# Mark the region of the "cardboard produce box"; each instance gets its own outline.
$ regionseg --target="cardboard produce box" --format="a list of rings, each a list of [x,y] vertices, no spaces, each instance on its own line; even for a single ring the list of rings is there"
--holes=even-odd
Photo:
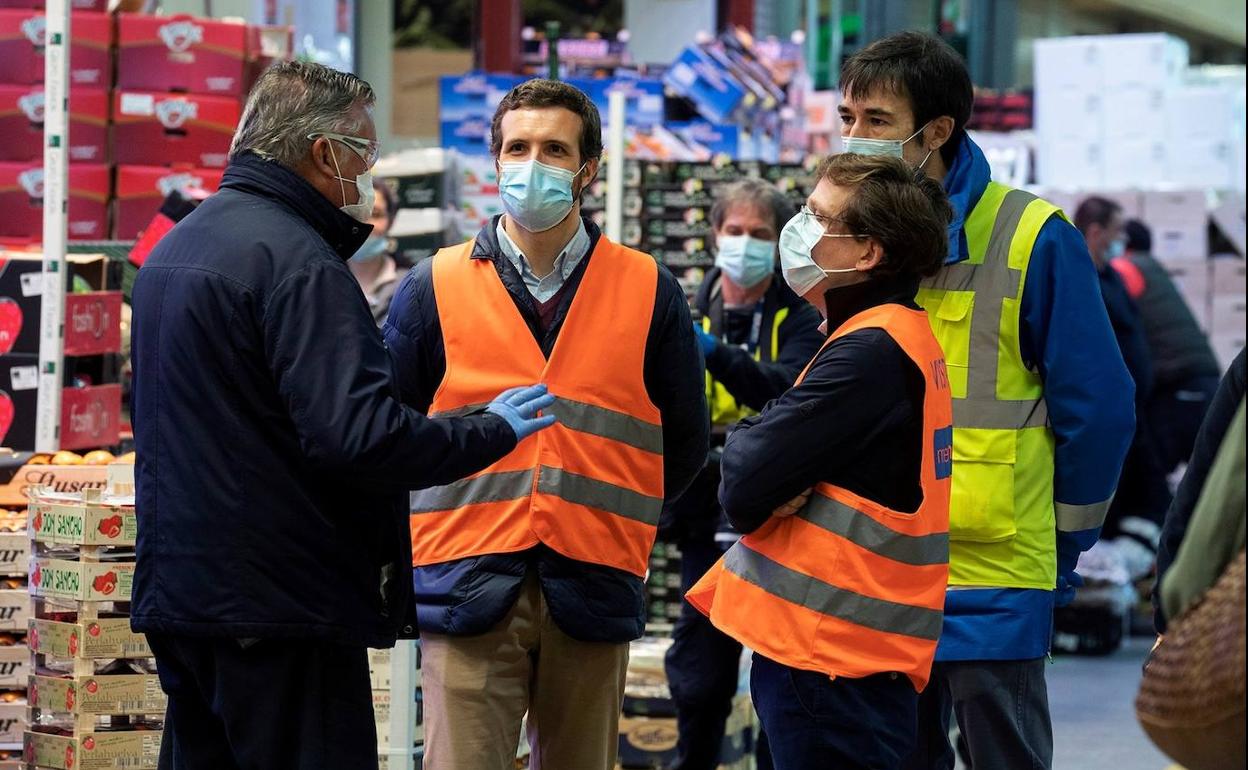
[[[40,240],[43,229],[44,171],[41,160],[34,162],[0,162],[0,209],[6,213],[0,219],[0,236]],[[70,240],[102,240],[107,237],[108,213],[108,200],[111,186],[109,166],[100,164],[71,164],[68,170],[68,236]]]
[[[369,663],[370,677],[373,690],[389,690],[391,685],[391,649],[369,649]]]
[[[73,11],[88,11],[103,12],[107,11],[108,0],[71,0],[70,6]],[[45,0],[0,0],[0,8],[44,9],[46,5]]]
[[[28,645],[19,645],[0,646],[0,689],[26,689],[30,673],[31,657],[31,652]]]
[[[20,631],[26,628],[32,615],[32,599],[27,589],[23,588],[8,588],[0,589],[0,631]]]
[[[34,84],[43,82],[45,74],[44,50],[46,35],[46,18],[41,10],[0,8],[0,82],[15,84]],[[111,80],[112,64],[113,21],[109,14],[83,11],[74,11],[71,20],[72,43],[70,53],[70,86],[108,88]]]
[[[115,546],[134,545],[137,534],[137,522],[133,504],[118,504],[95,498],[74,502],[46,502],[31,506],[28,536],[41,543],[98,546]]]
[[[121,89],[185,92],[239,97],[244,95],[248,32],[246,24],[181,15],[163,16],[124,13],[119,15],[117,86]]]
[[[152,654],[144,635],[130,631],[129,618],[108,618],[74,623],[37,619],[31,619],[27,640],[30,651],[62,658],[101,659],[112,658],[147,658]]]
[[[22,736],[27,724],[26,712],[27,704],[26,699],[20,699],[13,701],[0,701],[0,744],[21,744]]]
[[[73,677],[60,677],[37,675],[31,678],[27,697],[31,706],[47,712],[89,715],[163,714],[167,699],[155,674],[102,674]]]
[[[123,165],[117,168],[114,202],[114,237],[119,240],[136,240],[160,209],[163,201],[173,192],[193,193],[215,192],[222,180],[223,170],[185,166],[171,168],[160,166]]]
[[[130,601],[134,568],[134,562],[80,562],[57,559],[37,558],[33,561],[30,577],[30,590],[32,595],[39,597],[49,597],[81,601],[110,601],[125,602]]]
[[[0,83],[0,161],[27,162],[42,162],[45,100],[43,85],[13,85]],[[69,159],[71,163],[103,163],[107,161],[109,112],[111,104],[107,89],[82,87],[70,89],[69,106]]]
[[[24,738],[25,755],[41,768],[54,768],[58,770],[154,770],[158,765],[162,731],[133,731],[99,732],[78,736],[65,736],[39,732],[26,732]]]
[[[29,464],[34,454],[29,452],[0,456],[0,506],[24,506],[28,504],[31,490],[38,487],[47,487],[57,492],[79,492],[85,489],[104,489],[107,485],[107,466]]]
[[[0,252],[0,355],[15,353],[37,354],[39,350],[39,325],[44,284],[41,254],[29,252]],[[91,355],[120,351],[120,292],[73,293],[66,294],[66,355]],[[109,259],[100,255],[72,255],[69,260],[71,276],[75,279],[82,278],[94,288],[108,283]]]
[[[85,387],[67,387],[62,392],[60,447],[69,450],[115,446],[120,439],[121,389],[120,383]],[[0,445],[20,450],[34,449],[38,395],[38,356],[34,354],[12,354],[0,357]]]
[[[30,545],[29,533],[0,531],[0,576],[24,576],[29,571]]]
[[[120,165],[167,165],[184,164],[191,167],[225,168],[233,134],[240,117],[243,104],[240,97],[124,90],[119,89],[114,96],[113,160]]]

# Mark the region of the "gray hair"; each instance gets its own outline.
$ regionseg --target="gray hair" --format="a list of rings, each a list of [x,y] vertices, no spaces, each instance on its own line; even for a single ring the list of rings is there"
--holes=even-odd
[[[794,204],[775,186],[758,178],[748,178],[722,188],[717,195],[710,213],[710,221],[714,231],[718,231],[722,226],[728,211],[731,207],[739,205],[751,206],[769,214],[773,217],[775,233],[779,234],[783,228],[796,212]]]
[[[352,119],[349,113],[358,106],[371,107],[375,101],[374,91],[368,83],[354,75],[311,62],[293,61],[273,65],[260,76],[248,99],[230,148],[231,160],[247,150],[292,169],[301,165],[310,143],[309,134],[320,132],[352,134],[362,129],[361,121]]]

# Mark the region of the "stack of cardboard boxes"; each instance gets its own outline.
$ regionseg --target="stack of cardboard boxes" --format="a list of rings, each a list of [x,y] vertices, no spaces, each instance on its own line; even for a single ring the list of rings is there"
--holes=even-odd
[[[69,105],[69,239],[74,240],[134,240],[172,189],[216,190],[247,91],[259,73],[273,61],[290,57],[291,29],[195,18],[104,13],[106,0],[75,0],[71,21]],[[43,162],[43,99],[45,18],[39,0],[24,0],[29,7],[16,9],[14,0],[0,2],[0,204],[7,213],[0,223],[0,238],[14,242],[38,242],[42,233]]]
[[[22,735],[26,722],[26,693],[30,668],[30,652],[26,642],[26,632],[31,610],[31,601],[25,584],[31,545],[26,530],[26,515],[24,510],[0,510],[0,768],[8,768],[8,762],[15,762],[21,758]]]
[[[409,695],[401,694],[392,687],[392,675],[395,656],[391,649],[370,650],[369,664],[375,722],[379,747],[379,758],[380,770],[386,770],[391,766],[391,754],[389,747],[392,737],[391,732],[400,709],[394,708],[395,700],[400,697],[413,697],[411,715],[413,720],[415,752],[420,757],[424,741],[423,728],[423,692],[421,684],[420,645],[417,641],[413,646],[416,654],[414,692]],[[401,640],[398,644],[412,644]]]
[[[40,770],[75,770],[79,768],[156,768],[159,753],[165,701],[145,637],[131,632],[126,610],[132,587],[136,522],[132,495],[103,494],[98,490],[77,494],[61,494],[41,489],[31,495],[28,524],[33,544],[30,565],[30,591],[34,601],[34,616],[29,621],[28,643],[32,657],[28,694],[31,722],[23,738],[26,766]],[[110,466],[128,477],[132,492],[133,466]]]
[[[462,227],[459,213],[461,182],[458,153],[441,148],[405,150],[382,158],[372,172],[394,192],[398,207],[390,234],[395,242],[395,254],[403,264],[413,264],[432,255],[437,249],[460,240]],[[466,237],[476,234],[474,229]]]

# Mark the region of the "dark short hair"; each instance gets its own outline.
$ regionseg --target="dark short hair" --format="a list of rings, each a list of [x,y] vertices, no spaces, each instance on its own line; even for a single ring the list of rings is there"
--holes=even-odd
[[[1133,252],[1145,254],[1151,253],[1152,247],[1151,231],[1143,222],[1137,219],[1131,219],[1125,223],[1124,228],[1126,239],[1126,248]]]
[[[835,186],[856,188],[838,217],[850,233],[868,235],[881,242],[885,258],[870,272],[873,279],[900,276],[932,276],[942,268],[948,253],[948,228],[955,214],[943,187],[920,170],[914,169],[899,158],[842,153],[823,160],[817,176]]]
[[[385,201],[387,213],[387,229],[393,226],[397,214],[398,204],[397,193],[381,178],[375,177],[373,180],[373,187],[379,197]]]
[[[1082,201],[1075,212],[1074,223],[1078,230],[1086,235],[1090,226],[1094,224],[1107,228],[1115,215],[1121,213],[1122,209],[1119,204],[1111,200],[1097,196],[1091,196]]]
[[[729,209],[734,206],[742,205],[754,207],[771,217],[777,236],[796,212],[793,203],[776,186],[758,178],[747,178],[721,188],[717,193],[710,214],[710,221],[713,231],[717,232],[722,226]]]
[[[507,112],[518,109],[560,107],[568,110],[581,118],[581,135],[579,145],[581,160],[599,159],[602,154],[601,120],[597,107],[582,91],[563,82],[543,79],[532,79],[515,86],[501,101],[492,119],[490,149],[492,155],[497,158],[502,150],[501,120]]]
[[[914,129],[917,130],[933,119],[944,116],[953,118],[955,125],[954,135],[941,148],[942,157],[947,165],[952,163],[960,145],[962,132],[971,116],[974,98],[973,86],[965,63],[955,50],[937,36],[919,32],[903,32],[875,41],[848,59],[841,70],[841,92],[867,96],[882,90],[908,99],[914,116]]]

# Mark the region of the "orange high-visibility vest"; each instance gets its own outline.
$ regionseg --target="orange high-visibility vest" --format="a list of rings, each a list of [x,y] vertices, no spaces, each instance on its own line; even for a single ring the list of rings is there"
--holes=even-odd
[[[507,456],[469,479],[412,493],[411,531],[415,567],[482,555],[523,551],[541,543],[572,559],[613,567],[644,577],[663,501],[663,444],[660,412],[648,396],[643,377],[644,354],[657,290],[658,270],[653,258],[599,237],[550,357],[546,359],[490,260],[471,258],[472,242],[440,251],[434,257],[432,273],[446,356],[446,371],[430,407],[429,416],[451,416],[479,410],[507,388],[542,382],[558,400],[548,411],[558,417],[557,425],[526,438]]]
[[[837,329],[825,344],[862,328],[882,328],[923,371],[925,382],[921,484],[923,500],[916,513],[901,513],[829,483],[819,483],[806,507],[790,517],[774,517],[733,546],[687,595],[687,599],[724,632],[768,658],[794,668],[853,678],[894,671],[908,676],[920,692],[927,683],[941,629],[948,574],[949,501],[952,470],[952,408],[944,358],[924,312],[889,303],[861,312]]]

